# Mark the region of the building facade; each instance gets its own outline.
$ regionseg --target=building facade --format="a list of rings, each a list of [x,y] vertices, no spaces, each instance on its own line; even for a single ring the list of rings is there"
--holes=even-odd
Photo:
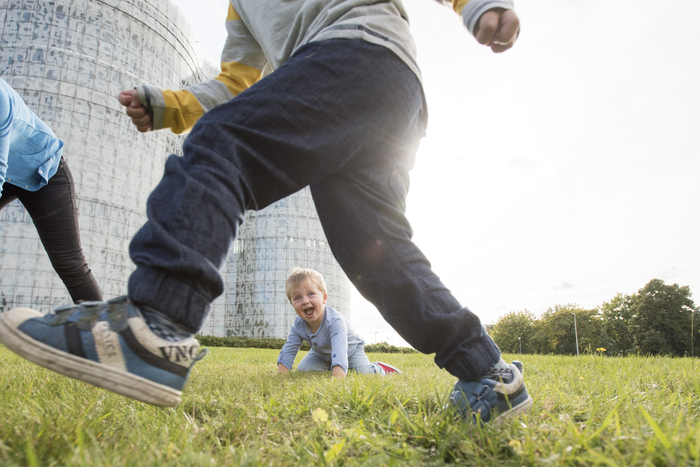
[[[115,97],[120,91],[144,83],[174,90],[212,75],[202,69],[189,23],[170,0],[0,0],[0,76],[19,92],[31,109],[54,130],[65,145],[64,154],[75,180],[83,250],[106,299],[124,294],[133,265],[128,255],[128,242],[144,223],[146,198],[162,176],[165,157],[180,152],[182,138],[165,131],[138,134]],[[349,316],[350,285],[329,251],[307,188],[259,212],[249,212],[222,270],[226,292],[215,301],[201,333],[213,335],[242,335],[254,337],[285,337],[295,315],[284,295],[284,279],[293,266],[317,268],[328,279],[330,305]],[[30,307],[46,313],[57,306],[70,303],[68,293],[51,266],[28,214],[17,200],[0,212],[0,312],[15,307]]]

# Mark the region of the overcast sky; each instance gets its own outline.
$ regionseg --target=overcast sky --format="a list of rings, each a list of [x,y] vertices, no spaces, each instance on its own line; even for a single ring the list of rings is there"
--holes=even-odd
[[[416,39],[430,112],[428,135],[421,145],[408,199],[408,214],[415,232],[414,238],[446,285],[487,324],[508,312],[526,309],[538,315],[553,305],[573,303],[590,309],[614,297],[616,293],[632,294],[654,278],[689,286],[700,305],[700,117],[700,3],[696,0],[587,0],[543,0],[515,3],[523,29],[515,48],[499,56],[478,45],[461,26],[455,14],[429,0],[404,0]],[[175,0],[194,26],[204,57],[217,64],[225,37],[226,0]],[[378,341],[403,342],[381,318],[376,310],[355,292],[352,305],[353,321],[368,343]]]

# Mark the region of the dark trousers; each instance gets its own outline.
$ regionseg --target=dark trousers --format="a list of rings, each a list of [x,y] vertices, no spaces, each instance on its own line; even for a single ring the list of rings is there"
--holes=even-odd
[[[472,380],[488,371],[501,355],[475,314],[461,305],[433,272],[428,261],[412,241],[412,231],[404,212],[409,180],[419,142],[425,133],[425,112],[421,84],[407,66],[388,49],[359,40],[330,40],[307,44],[276,71],[225,104],[216,107],[200,119],[183,145],[183,158],[172,156],[166,162],[164,177],[149,198],[147,206],[148,221],[132,240],[129,253],[138,267],[129,280],[129,296],[134,301],[158,310],[192,332],[200,329],[211,301],[223,292],[223,282],[218,272],[247,209],[260,209],[310,184],[317,211],[333,254],[351,281],[408,343],[424,353],[436,353],[435,362],[463,380]]]
[[[45,186],[36,192],[28,191],[8,183],[4,183],[0,199],[0,210],[17,198],[21,202],[33,220],[42,243],[56,272],[64,283],[75,303],[82,301],[102,301],[102,296],[99,287],[89,268],[81,247],[73,177],[65,161],[62,158],[58,170]]]

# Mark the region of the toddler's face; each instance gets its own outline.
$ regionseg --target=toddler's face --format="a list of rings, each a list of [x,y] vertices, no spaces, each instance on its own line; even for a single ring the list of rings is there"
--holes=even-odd
[[[311,280],[305,280],[292,289],[290,295],[292,304],[298,316],[305,320],[312,328],[316,328],[321,322],[323,318],[327,297]]]

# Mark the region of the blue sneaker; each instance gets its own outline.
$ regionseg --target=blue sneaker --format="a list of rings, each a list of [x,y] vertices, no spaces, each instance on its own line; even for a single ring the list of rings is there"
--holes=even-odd
[[[458,380],[450,396],[450,403],[459,413],[463,419],[470,419],[475,423],[485,423],[491,421],[495,423],[514,417],[527,412],[533,407],[533,401],[527,391],[522,375],[522,362],[516,362],[509,365],[501,360],[489,373],[472,382]]]
[[[193,365],[206,355],[207,350],[199,351],[199,343],[192,334],[187,333],[154,314],[147,324],[141,311],[126,297],[120,297],[106,302],[84,302],[79,305],[60,307],[55,310],[55,314],[45,315],[27,308],[16,308],[0,314],[0,342],[19,355],[50,370],[109,390],[128,397],[154,405],[170,407],[179,405],[183,388]]]
[[[512,364],[516,366],[522,375],[524,375],[524,367],[522,362],[515,360],[511,362],[513,363]]]

